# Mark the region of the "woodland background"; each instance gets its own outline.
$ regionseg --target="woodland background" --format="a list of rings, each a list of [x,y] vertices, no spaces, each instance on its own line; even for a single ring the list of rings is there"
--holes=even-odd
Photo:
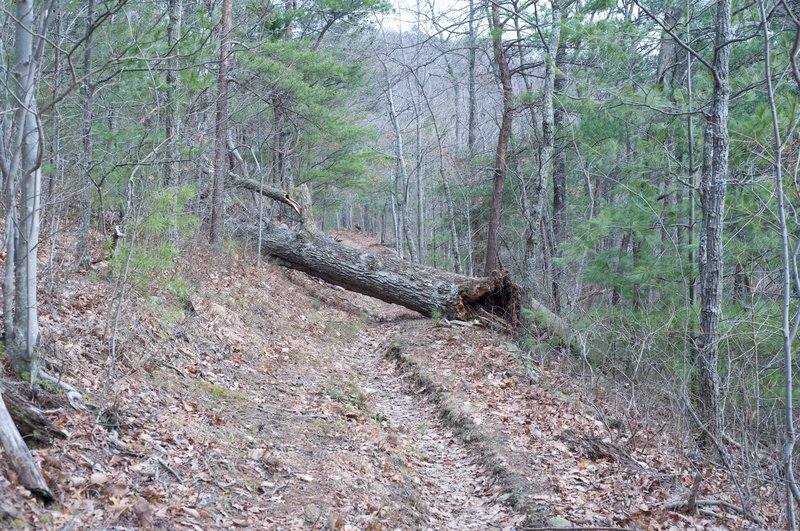
[[[631,409],[668,406],[677,422],[697,432],[699,446],[729,464],[732,451],[746,461],[745,472],[734,474],[739,497],[745,500],[750,482],[768,482],[784,492],[787,522],[794,526],[794,399],[800,277],[797,270],[800,145],[798,138],[800,7],[794,0],[715,1],[623,0],[418,2],[397,8],[379,0],[240,1],[132,1],[20,2],[4,4],[1,40],[0,172],[2,176],[5,260],[3,316],[8,367],[29,381],[53,378],[42,362],[37,298],[71,275],[92,275],[92,265],[107,259],[110,269],[108,364],[112,366],[131,323],[125,309],[129,295],[160,288],[188,301],[190,286],[180,275],[160,276],[178,258],[182,243],[203,234],[220,250],[230,246],[239,225],[267,218],[292,223],[293,212],[234,185],[243,178],[288,191],[307,185],[321,230],[345,228],[374,236],[410,261],[476,276],[507,268],[523,288],[525,308],[541,303],[567,322],[570,357],[592,375],[617,382]],[[527,348],[534,357],[551,349],[528,310]]]

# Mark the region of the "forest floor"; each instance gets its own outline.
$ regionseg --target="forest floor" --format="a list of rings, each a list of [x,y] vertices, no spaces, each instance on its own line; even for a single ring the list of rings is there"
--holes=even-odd
[[[34,451],[59,500],[45,507],[19,486],[6,463],[0,471],[0,515],[8,526],[49,529],[456,529],[524,529],[559,527],[654,529],[767,529],[777,516],[759,506],[764,523],[757,526],[722,505],[704,506],[705,515],[661,508],[661,504],[687,500],[697,468],[688,461],[684,437],[654,418],[618,417],[599,387],[585,384],[575,361],[557,353],[532,360],[508,334],[439,321],[325,284],[307,275],[265,263],[258,269],[237,247],[214,259],[198,245],[175,270],[149,279],[150,289],[132,287],[116,327],[118,349],[112,366],[108,358],[117,298],[107,264],[97,263],[90,272],[44,283],[42,319],[44,350],[50,369],[84,392],[88,412],[73,411],[63,398],[50,398],[49,413],[68,439]],[[724,471],[706,462],[698,496],[738,503]],[[341,233],[337,236],[358,247],[376,244],[360,234]]]

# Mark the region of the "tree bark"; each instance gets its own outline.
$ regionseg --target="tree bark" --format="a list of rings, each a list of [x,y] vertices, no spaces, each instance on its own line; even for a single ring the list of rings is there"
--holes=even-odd
[[[488,275],[498,267],[498,238],[503,206],[504,185],[507,168],[507,153],[512,127],[513,108],[512,104],[513,92],[511,74],[505,55],[502,39],[503,26],[500,21],[498,4],[493,3],[491,9],[492,36],[494,60],[498,68],[502,92],[503,109],[495,156],[494,182],[487,238],[487,247],[484,274]]]
[[[402,132],[394,103],[393,92],[387,70],[386,74],[387,88],[387,98],[390,120],[396,136],[395,150],[396,154],[396,169],[394,191],[394,202],[397,207],[399,228],[397,237],[398,252],[403,256],[403,239],[406,243],[411,261],[419,261],[413,236],[409,225],[407,212],[409,180],[406,168]]]
[[[456,273],[461,273],[461,258],[455,220],[455,211],[451,188],[450,189],[449,178],[440,166],[440,175],[444,187],[448,216],[448,226],[450,234],[451,246],[453,257],[453,268]]]
[[[0,441],[10,463],[18,475],[22,485],[36,495],[45,500],[51,501],[54,497],[30,451],[20,435],[7,409],[1,393],[0,394]]]
[[[722,308],[723,274],[723,225],[729,152],[728,117],[730,91],[729,78],[731,0],[717,0],[716,27],[715,42],[717,47],[713,67],[714,84],[710,113],[707,117],[706,140],[704,144],[704,163],[700,186],[700,198],[703,217],[699,235],[699,255],[700,265],[699,284],[701,309],[700,316],[700,335],[697,346],[698,411],[708,433],[718,441],[722,433],[722,408],[720,400],[720,379],[718,371],[718,351]]]
[[[794,408],[793,401],[795,380],[794,369],[794,352],[793,345],[797,332],[798,314],[791,320],[792,276],[792,263],[794,259],[787,217],[787,211],[783,180],[783,144],[772,76],[769,23],[764,0],[759,0],[758,4],[761,20],[764,45],[764,58],[765,78],[773,131],[773,168],[777,205],[777,215],[781,236],[782,301],[781,333],[782,331],[784,375],[784,416],[785,439],[781,456],[784,479],[786,483],[786,513],[787,529],[792,530],[796,529],[795,504],[798,491],[793,453],[797,441],[794,420]],[[797,83],[800,89],[800,79],[796,79]]]
[[[426,70],[423,66],[416,77],[416,101],[414,105],[415,110],[416,148],[416,194],[417,203],[416,207],[417,221],[417,257],[419,263],[425,263],[426,252],[424,206],[424,169],[424,156],[422,148],[423,142],[423,124],[421,108],[421,104],[423,97],[427,99],[425,92]],[[416,0],[416,13],[417,27],[422,28],[421,20],[422,14],[420,7],[420,0]],[[421,32],[416,32],[416,47],[420,49],[421,37]]]
[[[474,0],[470,0],[469,5],[469,13],[468,30],[469,34],[468,67],[468,115],[467,138],[467,149],[470,177],[472,173],[472,162],[475,155],[476,123],[477,96],[476,92],[476,34],[474,17],[475,17],[475,4]]]
[[[178,129],[179,119],[177,99],[178,84],[177,61],[176,57],[177,53],[176,47],[180,37],[182,13],[182,0],[168,0],[168,15],[169,19],[166,31],[166,38],[170,57],[167,62],[166,81],[167,85],[166,98],[165,133],[167,138],[166,151],[167,162],[164,167],[164,182],[168,186],[177,184],[176,179],[177,173],[176,169]]]
[[[233,185],[256,193],[291,207],[296,213],[301,214],[301,209],[299,203],[286,191],[270,186],[264,185],[259,181],[252,179],[241,177],[233,173],[229,173],[228,178]]]
[[[4,165],[3,171],[10,184],[19,180],[21,184],[20,202],[17,206],[15,186],[7,186],[8,202],[15,208],[12,217],[16,221],[12,227],[6,226],[9,239],[15,245],[13,262],[7,257],[5,266],[13,271],[13,316],[11,329],[6,330],[8,356],[12,369],[19,374],[28,373],[31,382],[35,382],[38,369],[38,354],[40,338],[38,312],[38,293],[37,260],[40,226],[41,204],[41,158],[40,131],[37,117],[36,92],[36,74],[38,58],[34,44],[34,12],[32,0],[18,0],[17,5],[17,15],[15,33],[14,89],[17,106],[13,117],[16,130],[13,152],[10,163]],[[43,34],[46,29],[47,19],[43,19],[38,34]],[[7,268],[6,284],[10,276]],[[4,297],[9,297],[11,293],[5,292]]]
[[[32,441],[41,446],[46,446],[52,443],[53,438],[66,439],[66,434],[56,428],[50,421],[41,409],[36,406],[20,392],[19,386],[28,384],[13,385],[0,382],[0,393],[2,393],[5,404],[12,419],[21,436],[29,441]]]
[[[555,239],[546,233],[553,229],[550,223],[545,222],[549,195],[548,187],[553,165],[554,143],[554,97],[556,74],[556,58],[560,44],[561,9],[557,1],[552,0],[552,25],[550,41],[546,43],[545,72],[542,94],[542,117],[541,122],[542,140],[539,156],[538,172],[534,179],[530,203],[531,212],[527,225],[528,234],[526,240],[532,244],[532,248],[526,253],[526,286],[533,294],[537,282],[532,277],[542,272],[540,287],[541,294],[546,295],[555,281],[554,279],[548,284],[549,268],[543,266],[550,263],[549,254],[552,249],[544,242]],[[541,253],[541,265],[537,263],[537,253]]]
[[[213,245],[221,242],[224,223],[224,187],[227,170],[228,100],[228,81],[232,4],[232,0],[223,0],[222,15],[220,30],[220,56],[218,76],[218,96],[216,104],[216,109],[214,171],[212,191],[212,206],[210,240]]]
[[[441,315],[447,318],[469,320],[486,312],[514,327],[518,325],[520,312],[520,291],[507,272],[493,272],[490,277],[472,278],[404,260],[392,253],[380,254],[354,249],[336,242],[323,234],[307,231],[302,225],[291,229],[284,225],[268,221],[261,233],[262,253],[282,259],[284,265],[307,273],[341,287],[411,309],[427,316]],[[249,236],[258,237],[258,226],[250,226],[244,229]]]
[[[562,139],[555,149],[553,167],[553,212],[552,225],[553,241],[552,241],[554,257],[560,257],[562,253],[559,247],[567,238],[567,219],[566,215],[567,205],[566,166],[566,148]],[[554,308],[557,313],[563,315],[565,310],[566,290],[563,284],[563,267],[554,265],[552,287]],[[565,111],[561,105],[555,105],[554,110],[554,133],[560,133],[565,125]],[[555,58],[556,69],[561,73],[566,61],[566,47],[563,42],[559,42]],[[566,86],[566,79],[562,73],[556,76],[554,82],[554,91],[556,95],[560,94]]]
[[[83,145],[84,149],[80,190],[80,210],[77,240],[75,251],[75,267],[80,270],[88,267],[90,261],[88,246],[89,233],[91,226],[92,202],[92,182],[91,172],[93,161],[93,149],[92,128],[94,97],[94,84],[91,76],[93,45],[94,0],[88,0],[86,18],[86,35],[84,43],[84,59],[83,106]]]

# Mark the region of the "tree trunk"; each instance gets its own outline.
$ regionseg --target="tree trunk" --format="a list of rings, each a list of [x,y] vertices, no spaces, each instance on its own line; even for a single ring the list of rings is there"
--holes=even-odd
[[[542,141],[539,156],[538,172],[535,177],[530,203],[530,219],[527,224],[528,235],[527,240],[532,243],[529,259],[534,263],[526,263],[526,287],[533,292],[536,281],[532,276],[544,271],[541,279],[540,290],[544,295],[549,291],[547,270],[536,263],[537,253],[541,253],[542,265],[550,262],[548,254],[551,250],[544,242],[551,239],[547,233],[552,229],[551,223],[543,223],[546,217],[549,196],[548,187],[553,165],[554,141],[554,97],[556,73],[556,58],[560,43],[560,8],[557,1],[552,0],[552,26],[550,40],[546,45],[545,76],[542,92],[542,119],[541,123]]]
[[[228,123],[228,80],[230,44],[232,0],[223,0],[222,15],[220,31],[220,56],[218,76],[218,96],[216,106],[214,173],[212,191],[212,207],[210,240],[212,244],[218,244],[222,238],[224,222],[224,187],[228,164],[227,149]]]
[[[398,240],[397,244],[401,257],[403,253],[403,240],[405,240],[409,251],[409,256],[412,261],[419,261],[414,240],[408,221],[407,206],[408,200],[409,178],[406,170],[402,132],[395,107],[393,93],[390,80],[386,71],[387,92],[390,120],[396,136],[395,150],[396,154],[396,168],[394,192],[394,201],[397,207],[397,217],[399,225],[397,236]]]
[[[7,204],[15,210],[8,215],[17,222],[5,227],[9,253],[6,259],[6,278],[4,287],[8,291],[13,285],[13,318],[6,316],[6,330],[7,352],[11,367],[18,373],[29,372],[31,382],[35,382],[38,366],[39,330],[37,290],[37,259],[40,225],[41,203],[41,145],[39,141],[41,132],[37,118],[36,91],[36,74],[39,55],[34,52],[34,34],[39,40],[46,33],[48,18],[43,19],[40,27],[34,29],[33,0],[17,0],[15,27],[14,92],[15,100],[14,124],[15,133],[12,155],[2,162],[2,171],[6,182]],[[53,495],[15,425],[0,392],[0,441],[9,462],[18,474],[22,485],[44,500],[53,500]],[[17,192],[15,183],[19,178],[22,186],[19,206],[14,198]],[[11,292],[4,291],[4,308],[10,309]]]
[[[672,36],[666,30],[662,31],[659,47],[658,63],[656,77],[656,83],[666,87],[671,87],[675,76],[676,63],[675,48],[675,42]],[[671,10],[667,9],[664,14],[663,21],[664,25],[671,31],[676,31],[680,12],[676,7]]]
[[[82,171],[80,182],[80,212],[76,247],[75,252],[75,268],[84,270],[89,264],[88,238],[91,224],[93,181],[91,175],[93,159],[92,123],[94,98],[94,85],[91,77],[93,44],[92,27],[94,20],[94,0],[88,0],[86,18],[86,35],[84,43],[84,59],[83,104],[83,143],[84,149]]]
[[[9,462],[19,476],[20,482],[23,486],[41,498],[48,501],[54,498],[31,453],[19,433],[7,409],[1,393],[0,394],[0,442]]]
[[[689,305],[694,306],[697,300],[696,293],[696,278],[694,274],[695,256],[693,245],[696,227],[696,174],[694,140],[694,118],[692,113],[693,107],[693,92],[692,63],[693,57],[687,49],[686,54],[686,73],[687,103],[689,111],[686,118],[687,122],[687,130],[688,181],[690,185],[688,189],[689,203],[688,207],[689,215],[687,231],[689,252],[688,261],[691,268],[690,273],[688,291]],[[690,23],[690,17],[686,17],[686,37],[691,38]]]
[[[566,174],[566,148],[563,141],[560,141],[554,152],[553,173],[553,215],[552,224],[553,242],[553,256],[561,257],[560,245],[567,239],[567,221],[566,217],[567,201]],[[564,272],[562,266],[554,265],[553,270],[553,283],[552,287],[554,308],[556,312],[562,315],[565,310],[565,303],[566,287],[563,283]],[[561,105],[555,105],[554,110],[554,133],[560,133],[564,126],[565,120],[565,111]],[[563,42],[559,42],[555,59],[557,71],[561,72],[566,62],[566,47]],[[566,79],[563,74],[555,76],[554,89],[555,94],[560,94],[566,86]]]
[[[616,271],[618,277],[622,275],[623,271],[623,267],[622,263],[624,259],[628,254],[628,249],[631,237],[631,232],[626,232],[622,237],[619,250],[619,255]],[[621,301],[621,294],[619,285],[615,285],[612,292],[611,302],[612,306],[617,306]]]
[[[723,274],[723,225],[729,152],[728,115],[730,91],[729,76],[731,0],[717,0],[716,27],[715,41],[718,51],[715,55],[713,67],[714,83],[710,113],[706,118],[707,122],[706,134],[712,136],[704,141],[704,150],[711,149],[710,153],[704,152],[704,170],[701,175],[700,196],[703,217],[699,235],[699,256],[700,264],[699,285],[701,310],[700,315],[700,335],[697,346],[698,403],[700,416],[709,435],[719,441],[722,434],[722,412],[720,398],[720,380],[718,370],[718,352],[722,308]]]
[[[17,4],[17,19],[15,31],[15,60],[14,69],[16,108],[14,119],[17,131],[11,165],[4,167],[6,178],[12,181],[21,180],[21,193],[19,206],[13,197],[9,202],[20,212],[14,215],[15,223],[13,227],[5,227],[15,245],[13,263],[7,256],[6,267],[13,269],[13,316],[11,329],[6,331],[8,355],[12,369],[19,374],[29,373],[31,382],[35,382],[38,369],[38,353],[40,338],[38,314],[37,275],[37,260],[40,226],[41,202],[40,133],[36,113],[35,82],[38,57],[34,56],[33,0],[19,0]],[[7,193],[17,195],[14,187],[7,187]],[[6,284],[10,276],[7,269]],[[41,32],[45,30],[45,19]],[[11,294],[6,292],[4,298]]]
[[[449,182],[449,178],[440,166],[440,176],[442,180],[444,188],[448,215],[448,226],[450,234],[451,246],[453,257],[453,265],[455,273],[461,273],[461,259],[458,239],[455,221],[455,210],[450,186]]]
[[[417,264],[401,259],[392,253],[380,254],[354,249],[338,243],[321,233],[312,233],[301,226],[291,229],[281,224],[268,222],[262,231],[262,249],[264,253],[281,259],[286,266],[303,271],[329,282],[353,291],[377,298],[389,303],[398,304],[427,316],[441,315],[448,318],[468,320],[486,313],[503,320],[511,326],[517,326],[519,319],[520,295],[518,286],[512,282],[507,272],[494,272],[490,277],[472,278]],[[258,226],[250,226],[245,229],[250,236],[258,237]]]
[[[26,439],[42,446],[46,446],[52,443],[53,438],[66,439],[66,434],[59,430],[52,424],[43,411],[31,403],[17,387],[23,386],[28,387],[24,382],[19,385],[0,384],[0,388],[6,407],[20,434]]]
[[[467,138],[467,146],[468,160],[470,176],[472,175],[472,164],[475,153],[476,123],[476,110],[477,106],[476,83],[476,35],[474,18],[475,14],[475,9],[474,0],[470,0],[469,5],[469,19],[468,23],[469,39],[468,62],[468,115]]]
[[[182,0],[169,0],[168,7],[169,22],[166,31],[169,58],[167,62],[166,84],[167,84],[166,100],[165,133],[167,138],[166,151],[167,160],[164,169],[164,182],[168,186],[177,184],[177,174],[176,169],[178,128],[179,120],[177,97],[178,84],[177,61],[176,57],[177,53],[176,46],[180,38],[182,13]]]
[[[417,75],[416,98],[414,105],[416,113],[415,121],[416,137],[416,171],[417,227],[417,250],[419,263],[425,263],[426,251],[424,213],[424,156],[422,148],[423,142],[423,128],[421,112],[421,104],[423,97],[427,98],[424,92],[426,77],[425,67],[423,67]],[[420,0],[416,1],[416,18],[418,28],[422,27],[421,21],[422,13],[420,6]],[[421,32],[417,31],[416,36],[416,46],[420,48],[421,38]]]
[[[511,72],[506,59],[502,41],[502,32],[503,28],[499,18],[499,6],[493,2],[491,9],[492,36],[494,60],[498,68],[502,92],[502,99],[503,107],[501,124],[499,132],[495,157],[494,178],[494,183],[487,238],[487,247],[484,272],[487,276],[498,267],[498,238],[503,206],[504,184],[507,168],[507,151],[511,134],[513,109],[512,104],[513,93]]]
[[[416,177],[415,181],[416,187],[416,195],[417,203],[416,207],[417,221],[417,244],[416,242],[419,263],[425,263],[425,249],[426,245],[424,235],[424,172],[424,159],[422,151],[422,135],[421,112],[417,107],[416,128]]]

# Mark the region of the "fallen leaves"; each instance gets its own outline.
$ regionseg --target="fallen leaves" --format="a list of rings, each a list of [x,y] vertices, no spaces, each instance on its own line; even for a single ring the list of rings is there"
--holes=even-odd
[[[692,472],[680,469],[680,457],[666,435],[643,424],[639,433],[653,444],[634,446],[615,420],[611,423],[565,367],[541,365],[531,372],[520,364],[518,348],[506,338],[477,327],[444,327],[356,295],[337,291],[304,275],[266,265],[258,271],[242,260],[211,258],[200,248],[179,270],[191,283],[193,312],[170,324],[163,319],[165,312],[134,293],[123,316],[125,342],[115,379],[109,381],[104,363],[108,353],[107,308],[109,285],[79,276],[56,285],[41,316],[46,338],[58,354],[65,378],[118,417],[119,428],[109,432],[89,413],[58,417],[59,428],[70,434],[66,442],[39,453],[45,471],[61,485],[63,504],[46,510],[15,487],[12,474],[0,487],[0,516],[23,519],[30,528],[77,528],[301,528],[326,526],[331,529],[442,528],[457,522],[497,521],[509,528],[522,528],[524,518],[503,504],[511,500],[481,463],[437,417],[438,403],[429,403],[421,385],[410,385],[414,377],[372,357],[385,333],[402,333],[419,353],[425,369],[467,399],[456,410],[479,429],[498,436],[516,469],[542,486],[525,501],[548,507],[576,526],[611,525],[659,529],[742,527],[744,522],[722,511],[716,519],[658,510],[660,504],[674,499],[691,486]],[[389,319],[388,324],[363,320],[359,308],[375,308]],[[705,488],[724,491],[724,478],[710,470]],[[167,295],[158,304],[170,309]],[[204,276],[213,269],[212,283]]]
[[[639,443],[612,417],[608,423],[601,415],[605,405],[591,395],[558,364],[537,367],[537,379],[532,381],[520,363],[517,349],[509,349],[503,338],[484,330],[463,330],[459,332],[460,342],[449,341],[450,331],[422,322],[414,329],[401,332],[409,354],[423,373],[445,388],[457,393],[462,407],[475,425],[505,442],[503,454],[514,469],[541,482],[543,490],[526,498],[534,505],[544,504],[577,526],[629,526],[646,529],[684,528],[689,521],[690,527],[745,528],[749,523],[734,512],[719,511],[715,524],[706,518],[672,514],[656,508],[676,496],[676,485],[692,479],[682,467],[686,459],[662,427],[647,424],[646,419],[628,419],[628,424],[635,424]],[[724,470],[717,469],[714,484],[705,486],[717,493],[731,493]],[[430,352],[430,344],[437,345],[435,355]]]

